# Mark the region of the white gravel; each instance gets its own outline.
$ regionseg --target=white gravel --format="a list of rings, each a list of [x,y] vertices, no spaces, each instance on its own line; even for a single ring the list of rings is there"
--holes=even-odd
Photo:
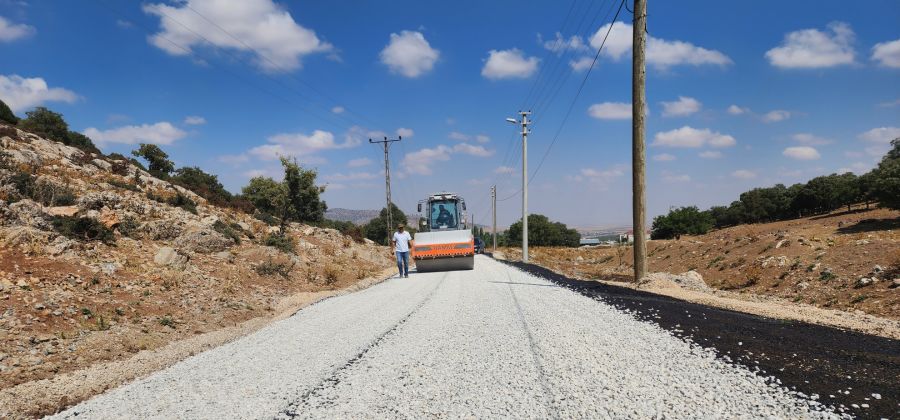
[[[393,418],[397,417],[634,418],[807,418],[836,417],[814,403],[793,397],[786,390],[770,385],[744,368],[735,367],[649,323],[642,322],[625,313],[479,255],[475,271],[411,274],[410,279],[393,279],[360,292],[326,300],[247,337],[196,356],[163,371],[100,396],[61,413],[56,417],[117,418]]]

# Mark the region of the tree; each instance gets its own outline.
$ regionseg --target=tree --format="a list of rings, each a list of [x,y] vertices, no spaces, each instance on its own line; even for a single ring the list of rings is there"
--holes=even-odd
[[[281,163],[285,172],[283,187],[285,198],[282,209],[282,225],[289,221],[306,222],[321,222],[327,209],[326,203],[320,199],[320,194],[324,193],[326,187],[314,185],[317,175],[315,170],[304,170],[297,163],[295,159],[281,158]]]
[[[51,140],[63,143],[67,141],[69,131],[68,126],[61,114],[51,111],[44,107],[38,107],[33,110],[26,113],[26,118],[19,121],[20,128]]]
[[[0,121],[15,125],[19,122],[19,119],[12,111],[7,105],[7,104],[0,100]]]
[[[551,222],[548,217],[538,214],[530,214],[528,217],[528,227],[529,245],[540,246],[561,246],[576,247],[580,245],[580,234],[574,229],[569,229],[565,224],[558,222]],[[520,220],[510,226],[506,233],[506,240],[510,243],[521,243],[522,237],[522,222]]]
[[[254,207],[261,213],[268,215],[274,215],[283,205],[284,196],[281,184],[269,177],[258,176],[250,179],[249,184],[242,188],[242,196],[251,202]]]
[[[84,134],[68,130],[64,144],[74,147],[86,152],[101,155],[101,151],[97,148],[91,139]]]
[[[176,184],[186,188],[206,199],[212,204],[220,206],[229,206],[233,199],[232,194],[225,189],[223,185],[219,182],[217,176],[205,172],[198,167],[183,167],[176,170],[174,176],[172,176],[171,181]]]
[[[155,176],[163,179],[168,178],[169,174],[175,169],[173,163],[168,158],[170,157],[163,150],[156,145],[152,144],[140,143],[139,149],[132,151],[132,155],[145,159],[148,164],[148,171]]]
[[[873,171],[875,177],[872,194],[879,202],[881,206],[900,210],[900,137],[891,141],[892,148],[882,159],[877,168]]]
[[[378,216],[367,223],[363,229],[365,237],[381,245],[389,245],[387,237],[388,233],[387,218],[387,208],[385,207],[380,212]],[[389,228],[392,232],[398,223],[402,223],[407,226],[408,220],[404,212],[392,202],[391,204],[391,212],[392,220],[395,225]],[[413,226],[407,229],[412,234],[414,230]]]
[[[714,220],[711,212],[702,212],[695,206],[688,206],[670,210],[667,215],[661,215],[654,218],[651,230],[651,239],[679,239],[681,235],[687,234],[694,235],[706,234],[714,225]]]

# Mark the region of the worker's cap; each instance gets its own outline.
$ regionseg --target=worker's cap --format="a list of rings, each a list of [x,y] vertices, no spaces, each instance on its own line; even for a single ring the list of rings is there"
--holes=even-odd
[[[398,223],[397,226],[397,228],[403,228],[404,226],[404,224],[402,223]]]

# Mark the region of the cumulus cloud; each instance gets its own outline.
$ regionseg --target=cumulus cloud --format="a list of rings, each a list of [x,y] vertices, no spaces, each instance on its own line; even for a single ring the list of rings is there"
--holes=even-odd
[[[282,156],[307,157],[320,151],[353,147],[360,144],[360,139],[351,133],[347,135],[344,142],[337,142],[333,133],[321,130],[315,130],[312,134],[296,133],[283,133],[272,136],[267,139],[268,143],[250,149],[249,153],[263,160],[273,160]]]
[[[732,115],[739,115],[750,112],[750,109],[745,107],[741,107],[733,104],[734,105],[729,106],[727,110],[728,113]]]
[[[662,162],[667,161],[672,161],[676,160],[676,156],[667,153],[663,153],[661,154],[657,154],[652,157],[653,160],[656,161]]]
[[[590,46],[586,44],[580,36],[574,35],[567,39],[563,37],[561,33],[557,32],[554,39],[550,40],[543,40],[542,36],[538,33],[538,40],[544,47],[546,49],[559,55],[567,51],[575,51],[584,52],[590,50]]]
[[[476,141],[480,143],[487,143],[490,141],[490,137],[486,135],[482,134],[479,134],[475,136],[475,141]]]
[[[893,68],[900,68],[900,39],[892,41],[879,43],[872,48],[872,54],[871,58],[882,66]]]
[[[191,55],[193,48],[211,45],[217,48],[252,54],[258,67],[268,72],[278,72],[291,71],[301,67],[302,58],[313,53],[333,52],[333,46],[319,39],[315,32],[296,23],[290,13],[270,0],[245,0],[237,2],[224,2],[216,0],[189,0],[171,4],[144,4],[143,11],[160,19],[160,31],[148,37],[151,44],[172,55],[180,56]]]
[[[494,151],[486,149],[484,146],[478,145],[473,145],[466,143],[461,143],[454,146],[453,149],[454,152],[461,153],[473,156],[482,157],[488,157],[494,154]]]
[[[647,63],[661,70],[678,65],[712,65],[725,66],[734,63],[728,56],[718,51],[699,47],[687,42],[675,40],[667,40],[650,36],[647,41],[646,58]],[[632,45],[632,25],[620,22],[615,22],[601,54],[617,61],[631,51]],[[606,34],[610,29],[610,24],[605,24],[591,37],[590,44],[595,50],[599,48]]]
[[[432,48],[421,32],[411,31],[401,31],[400,34],[392,33],[388,44],[380,53],[381,62],[387,66],[391,72],[410,78],[416,78],[432,70],[440,55],[437,49]]]
[[[185,137],[187,133],[168,122],[158,122],[154,124],[130,125],[106,130],[102,130],[92,127],[86,129],[83,133],[97,143],[106,144],[112,143],[129,144],[145,143],[161,145],[168,145],[180,139]]]
[[[485,60],[485,64],[481,72],[482,76],[493,80],[513,78],[527,78],[534,74],[537,69],[539,60],[537,57],[525,57],[523,52],[518,49],[515,48],[507,50],[493,50],[489,51],[489,57]]]
[[[878,127],[859,134],[857,137],[861,140],[871,143],[880,144],[889,144],[891,140],[900,137],[900,128],[896,127]]]
[[[677,174],[669,172],[663,172],[662,177],[663,182],[668,183],[680,183],[689,182],[692,178],[686,174]]]
[[[606,169],[600,170],[592,168],[583,168],[575,175],[566,176],[566,180],[579,183],[584,182],[592,184],[602,190],[608,189],[609,184],[616,179],[625,175],[629,167],[623,164],[618,164]]]
[[[33,78],[24,78],[14,74],[12,75],[0,75],[0,98],[15,112],[20,112],[43,104],[47,102],[62,102],[71,103],[76,101],[79,97],[73,92],[63,88],[53,88],[49,87],[45,80],[39,77]]]
[[[855,63],[855,51],[853,47],[855,35],[849,24],[841,22],[829,23],[827,32],[816,29],[807,29],[791,32],[786,35],[781,45],[766,52],[765,56],[771,65],[782,68],[825,68]]]
[[[773,110],[761,116],[763,122],[767,123],[778,122],[783,121],[789,119],[793,114],[789,111],[783,110]]]
[[[341,106],[334,106],[331,110],[332,113],[337,114],[341,114],[345,112],[345,108]]]
[[[897,100],[879,103],[877,106],[881,108],[889,108],[893,107],[900,106],[900,99]]]
[[[206,123],[206,119],[200,116],[189,116],[184,119],[183,123],[187,125],[202,125]]]
[[[492,171],[496,174],[512,174],[515,170],[514,168],[506,166],[501,166]]]
[[[612,102],[605,102],[603,103],[593,104],[588,109],[588,115],[596,119],[616,120],[621,119],[632,119],[632,103]]]
[[[470,140],[470,136],[460,132],[454,131],[453,131],[448,134],[448,138],[459,141],[468,141]]]
[[[719,151],[707,150],[709,151],[704,151],[698,154],[699,157],[706,159],[716,159],[720,158],[724,155]]]
[[[786,148],[782,153],[783,155],[792,159],[799,160],[815,160],[820,158],[820,154],[815,148],[808,146],[795,146]]]
[[[24,24],[16,24],[8,20],[2,16],[0,16],[0,42],[10,42],[24,38],[33,35],[36,31],[34,27]]]
[[[353,159],[349,161],[348,160],[347,166],[352,168],[359,167],[367,166],[371,164],[372,164],[372,160],[368,158],[356,158],[358,159]]]
[[[323,176],[323,179],[329,180],[342,181],[353,181],[373,179],[377,178],[382,174],[370,172],[352,172],[347,174],[341,173],[337,173]]]
[[[808,133],[798,133],[791,136],[792,140],[802,144],[811,145],[824,145],[833,143],[832,140],[821,137]]]
[[[433,168],[435,163],[441,161],[446,161],[450,160],[452,149],[443,145],[439,145],[433,148],[424,148],[414,152],[407,153],[402,161],[402,165],[407,173],[422,175],[429,175],[433,173]]]
[[[239,165],[248,161],[249,161],[249,157],[245,154],[241,154],[233,155],[225,155],[219,156],[215,159],[220,162],[232,165]]]
[[[752,179],[756,177],[757,175],[756,173],[749,170],[741,169],[735,171],[731,173],[732,176],[739,179]]]
[[[654,138],[652,145],[670,147],[695,148],[706,146],[717,147],[728,147],[736,145],[736,140],[731,136],[712,131],[708,129],[696,129],[688,126],[684,126],[678,129],[657,133]]]
[[[396,135],[401,136],[406,138],[410,138],[414,136],[414,130],[409,128],[401,128],[403,127],[396,129]]]
[[[573,70],[578,72],[586,70],[592,66],[594,59],[593,57],[582,57],[574,60],[570,60],[569,64]]]
[[[681,95],[677,101],[665,102],[661,102],[663,109],[663,117],[687,116],[696,113],[702,108],[702,104],[694,98],[682,96]]]

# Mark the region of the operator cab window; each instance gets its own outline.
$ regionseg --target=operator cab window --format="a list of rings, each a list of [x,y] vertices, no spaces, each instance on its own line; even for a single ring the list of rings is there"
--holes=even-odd
[[[457,203],[453,201],[447,201],[443,200],[433,202],[431,206],[431,213],[430,218],[431,229],[455,229],[458,225],[458,218]]]

